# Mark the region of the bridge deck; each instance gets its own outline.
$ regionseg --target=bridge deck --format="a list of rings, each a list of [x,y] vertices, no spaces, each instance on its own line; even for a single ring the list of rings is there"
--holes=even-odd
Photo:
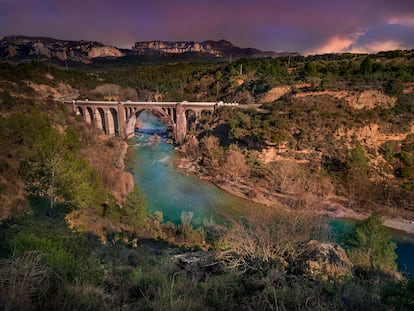
[[[63,100],[64,103],[71,104],[80,104],[103,105],[112,105],[112,106],[121,104],[127,106],[161,106],[170,107],[179,104],[183,106],[190,106],[194,107],[198,106],[200,107],[205,106],[209,107],[216,106],[238,106],[238,103],[234,103],[214,102],[189,102],[185,101],[181,102],[152,102],[130,101],[131,100],[123,101],[97,101],[85,99],[86,100]]]

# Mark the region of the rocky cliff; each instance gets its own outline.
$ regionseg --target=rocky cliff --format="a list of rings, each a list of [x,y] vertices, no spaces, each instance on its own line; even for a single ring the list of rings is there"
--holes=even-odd
[[[161,54],[175,54],[188,53],[192,52],[209,54],[218,57],[231,57],[235,58],[246,57],[274,57],[290,55],[296,55],[296,53],[277,53],[250,48],[242,48],[235,46],[230,42],[225,40],[216,41],[210,40],[201,42],[187,41],[174,42],[170,41],[150,41],[136,42],[132,48],[135,53],[140,54],[152,54],[156,53]]]
[[[71,41],[42,37],[16,36],[6,36],[0,40],[0,61],[6,61],[18,63],[30,61],[34,60],[58,63],[63,62],[71,62],[89,64],[100,59],[116,59],[125,56],[165,56],[182,54],[187,53],[194,53],[199,57],[234,58],[232,59],[243,58],[278,57],[290,55],[297,55],[297,53],[281,53],[267,52],[252,48],[242,48],[235,46],[230,42],[225,40],[215,41],[210,40],[201,42],[187,41],[176,42],[164,41],[154,41],[136,42],[131,50],[108,46],[96,41]]]
[[[99,42],[91,41],[68,41],[42,37],[12,36],[5,36],[0,42],[0,60],[16,61],[29,60],[43,60],[72,61],[86,63],[90,63],[92,59],[106,57],[120,57],[124,55],[117,47],[107,46]]]

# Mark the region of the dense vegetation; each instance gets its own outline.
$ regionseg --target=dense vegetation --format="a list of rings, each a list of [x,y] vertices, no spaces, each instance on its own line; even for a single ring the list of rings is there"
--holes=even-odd
[[[387,141],[374,148],[355,138],[337,142],[333,134],[339,127],[358,128],[377,122],[389,134],[408,128],[414,119],[413,97],[405,91],[414,80],[413,53],[396,51],[369,55],[330,55],[273,59],[244,59],[229,63],[181,63],[159,66],[152,65],[71,70],[63,70],[36,63],[18,65],[0,64],[0,227],[0,309],[127,310],[234,310],[269,309],[296,310],[311,309],[408,310],[414,308],[414,283],[397,272],[395,246],[379,215],[375,214],[359,224],[346,236],[337,237],[327,234],[325,222],[306,213],[334,194],[345,204],[364,211],[397,206],[409,212],[413,210],[412,202],[414,187],[414,135],[408,135],[402,140]],[[166,100],[219,100],[253,104],[274,86],[287,85],[292,88],[287,94],[256,109],[254,105],[244,110],[222,109],[192,125],[183,152],[200,166],[202,172],[214,177],[216,183],[230,182],[241,187],[250,198],[257,199],[264,193],[278,199],[277,206],[259,211],[245,211],[240,217],[233,215],[225,226],[210,223],[196,229],[191,226],[191,214],[183,214],[180,225],[165,222],[160,211],[150,215],[146,209],[145,197],[136,186],[124,200],[116,202],[111,172],[117,169],[112,156],[120,142],[115,138],[100,139],[98,132],[30,86],[27,81],[56,88],[63,82],[88,97],[131,96],[147,100],[162,98]],[[344,90],[350,91],[380,90],[396,98],[396,105],[359,110],[351,107],[343,100],[327,96],[306,98],[294,97],[299,91]],[[320,269],[307,269],[310,241],[315,239],[337,249],[331,241],[340,242],[348,255],[335,263],[344,270],[331,269],[330,257],[316,263]],[[285,147],[290,158],[298,161],[262,163],[256,155],[269,146]],[[207,262],[183,265],[174,255],[191,252],[199,249]],[[381,168],[372,164],[379,154],[387,161]],[[309,149],[319,155],[292,152]],[[303,90],[298,84],[307,84]]]

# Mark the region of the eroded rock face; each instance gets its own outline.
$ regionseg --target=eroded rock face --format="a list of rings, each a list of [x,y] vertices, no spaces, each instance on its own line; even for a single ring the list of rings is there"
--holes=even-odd
[[[128,172],[120,170],[115,171],[114,179],[114,186],[111,192],[114,196],[117,202],[122,203],[120,204],[124,203],[127,196],[129,192],[133,191],[134,187],[134,182],[132,174]]]
[[[375,90],[367,90],[362,92],[350,91],[330,91],[308,92],[304,92],[298,93],[293,97],[297,98],[301,98],[311,96],[319,96],[328,95],[334,98],[339,99],[343,99],[351,107],[358,110],[365,109],[373,109],[377,107],[388,109],[394,107],[396,102],[397,98],[388,96],[382,92]]]
[[[297,55],[297,53],[277,53],[269,51],[263,51],[251,48],[242,48],[235,46],[230,42],[225,40],[216,41],[210,40],[201,42],[187,41],[172,42],[174,41],[150,41],[136,42],[132,48],[135,53],[142,54],[150,53],[154,52],[164,54],[176,54],[193,52],[210,54],[216,57],[225,57],[230,56],[235,58],[246,57],[275,57],[293,55]]]
[[[352,274],[353,265],[342,247],[335,243],[327,242],[320,242],[315,240],[311,240],[306,245],[303,252],[299,257],[296,263],[295,272],[302,274],[313,279],[320,278],[326,280],[326,279],[337,278],[343,276]]]
[[[391,133],[389,134],[383,133],[379,124],[369,124],[360,128],[349,128],[342,126],[335,131],[334,136],[336,140],[342,140],[348,148],[351,148],[352,142],[355,138],[363,145],[377,148],[383,144],[388,141],[401,141],[407,138],[407,136],[414,133],[414,124],[411,124],[409,131],[398,133]]]
[[[8,46],[7,49],[7,57],[13,57],[17,55],[17,52],[16,47],[12,46]]]
[[[52,97],[53,98],[59,98],[63,96],[68,94],[75,93],[75,89],[72,88],[69,84],[63,83],[58,83],[58,85],[54,87],[44,84],[38,84],[34,82],[30,81],[26,81],[26,84],[34,90],[39,97],[44,98]]]
[[[107,57],[122,57],[123,55],[123,53],[116,48],[115,47],[103,46],[101,47],[92,47],[90,51],[88,53],[88,58]]]
[[[44,56],[48,58],[50,58],[52,54],[50,50],[44,43],[40,42],[36,42],[34,43],[33,44],[33,48],[31,52],[36,55],[40,55]]]
[[[42,37],[8,36],[0,40],[0,59],[15,60],[20,60],[31,59],[38,60],[57,59],[61,61],[71,60],[78,62],[89,63],[93,58],[112,57],[120,57],[125,56],[117,47],[107,46],[99,42],[91,41],[68,41]]]
[[[69,84],[61,83],[60,83],[55,87],[43,84],[38,84],[31,81],[27,81],[26,84],[30,87],[36,92],[39,97],[44,98],[52,97],[53,98],[59,98],[68,94],[73,94],[77,93],[75,89],[73,89]]]
[[[144,42],[139,42],[135,43],[134,48],[135,51],[144,51],[149,49],[152,50],[156,50],[161,51],[165,53],[171,53],[175,54],[179,53],[196,52],[203,52],[216,55],[219,55],[221,53],[219,51],[212,49],[211,45],[203,43],[190,41],[175,42],[165,41],[148,41]]]
[[[262,103],[270,103],[280,98],[284,95],[290,92],[291,92],[291,87],[287,85],[283,85],[281,86],[277,86],[273,88],[266,93],[261,100]]]

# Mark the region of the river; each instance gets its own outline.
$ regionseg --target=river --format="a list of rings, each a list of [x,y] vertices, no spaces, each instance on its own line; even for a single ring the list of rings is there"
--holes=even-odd
[[[181,214],[189,212],[193,214],[192,222],[194,226],[202,225],[205,220],[209,220],[213,216],[225,212],[233,212],[243,207],[254,207],[258,205],[226,193],[209,182],[201,180],[195,175],[182,172],[175,168],[174,161],[178,155],[174,150],[173,145],[166,143],[166,139],[162,135],[166,130],[165,126],[156,117],[148,113],[144,112],[140,114],[141,129],[135,136],[135,144],[132,148],[133,165],[132,169],[135,183],[140,187],[146,198],[149,211],[162,211],[165,220],[180,224]],[[400,271],[414,275],[414,238],[401,234],[394,234],[397,245],[398,264]],[[331,225],[340,230],[350,230],[352,223],[348,221],[334,220]],[[150,138],[153,133],[158,133],[160,137],[159,141]]]

